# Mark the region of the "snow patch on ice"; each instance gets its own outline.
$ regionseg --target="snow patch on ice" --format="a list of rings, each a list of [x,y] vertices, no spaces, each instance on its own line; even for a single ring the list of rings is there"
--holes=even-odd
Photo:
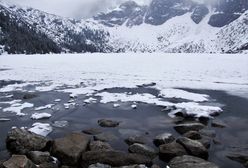
[[[46,109],[49,109],[53,107],[55,105],[53,104],[48,104],[48,105],[37,107],[33,110],[38,111]]]
[[[23,113],[22,114],[22,110],[26,108],[32,108],[34,105],[30,103],[24,102],[26,103],[20,104],[22,103],[14,103],[9,107],[3,109],[4,112],[9,112],[16,113],[16,115],[21,116],[27,115]]]
[[[190,102],[184,103],[186,102],[180,103],[173,103],[165,101],[160,98],[158,98],[155,96],[147,93],[130,95],[126,93],[113,93],[104,92],[96,94],[96,96],[100,96],[101,98],[100,102],[103,103],[111,103],[120,101],[121,102],[140,102],[149,104],[153,104],[161,106],[175,106],[176,108],[183,109],[185,110],[187,114],[196,117],[211,117],[211,115],[218,113],[219,113],[223,110],[219,107],[202,105],[196,102]],[[137,108],[137,104],[134,104],[130,106],[133,108]]]
[[[53,129],[52,128],[50,124],[46,123],[37,123],[39,122],[35,123],[32,125],[32,128],[28,129],[29,131],[42,136],[46,136],[50,133],[51,133]]]
[[[197,102],[201,102],[208,101],[209,96],[204,94],[199,94],[186,91],[180,89],[176,89],[168,88],[167,89],[163,89],[160,91],[160,95],[166,98],[179,98],[193,101]]]
[[[97,99],[91,97],[85,100],[84,99],[84,103],[96,103]]]
[[[50,118],[52,115],[48,113],[34,113],[33,115],[32,113],[31,119],[37,120]]]

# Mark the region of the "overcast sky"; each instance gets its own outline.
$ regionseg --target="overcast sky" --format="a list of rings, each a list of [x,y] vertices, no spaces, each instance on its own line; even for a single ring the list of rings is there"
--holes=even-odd
[[[86,18],[96,14],[97,13],[102,11],[106,11],[107,9],[112,8],[127,0],[5,0],[5,1],[21,5],[30,6],[47,12],[67,17],[82,18]],[[148,4],[150,0],[134,0],[138,3],[143,4]]]

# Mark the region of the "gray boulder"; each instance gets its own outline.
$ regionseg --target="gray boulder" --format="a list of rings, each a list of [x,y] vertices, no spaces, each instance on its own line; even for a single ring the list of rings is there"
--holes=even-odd
[[[77,165],[79,161],[81,154],[86,151],[88,145],[90,140],[89,137],[83,134],[79,133],[73,133],[63,138],[55,139],[52,148],[52,155],[59,159],[60,160],[62,164],[69,165]]]
[[[32,151],[28,153],[28,158],[34,162],[36,164],[48,163],[48,162],[52,161],[52,159],[49,152],[33,151]]]
[[[179,124],[175,126],[174,127],[177,132],[181,134],[183,134],[190,131],[198,131],[204,128],[205,126],[202,124],[197,122],[194,122],[190,123],[185,123]]]
[[[193,156],[183,155],[185,156],[180,156],[176,157],[169,162],[169,167],[172,168],[219,168],[218,166],[212,163],[207,161],[200,158],[198,158]]]
[[[7,149],[13,153],[18,154],[25,154],[29,152],[30,151],[40,151],[46,148],[48,144],[49,140],[46,138],[42,136],[31,133],[26,130],[15,128],[10,131],[7,136],[6,143]]]
[[[153,148],[149,146],[141,144],[136,143],[130,146],[129,147],[128,149],[130,153],[135,153],[147,156],[151,158],[155,158],[157,154],[157,151]]]
[[[246,152],[247,153],[241,152],[236,152],[234,153],[229,153],[227,156],[228,158],[235,161],[240,163],[244,165],[244,167],[248,168],[248,153]]]
[[[102,127],[115,127],[119,126],[120,122],[111,120],[103,119],[99,120],[98,119],[98,124]]]
[[[206,148],[205,148],[201,142],[194,140],[188,139],[190,138],[182,137],[184,138],[180,138],[176,141],[180,144],[186,149],[188,153],[194,156],[200,157],[206,159],[208,158],[208,152]]]
[[[198,140],[202,138],[201,134],[197,131],[188,131],[190,132],[185,132],[187,133],[183,134],[183,136],[193,140]]]
[[[165,144],[159,146],[159,156],[161,160],[168,161],[173,158],[177,156],[179,156],[186,155],[187,153],[184,147],[178,143],[174,141],[173,142]]]
[[[82,154],[81,165],[84,168],[88,167],[88,166],[93,164],[100,163],[106,164],[115,167],[126,166],[138,164],[143,164],[147,165],[151,164],[152,161],[151,158],[143,155],[137,154],[131,154],[118,151],[100,151],[102,152],[96,151],[89,151]]]
[[[126,140],[125,138],[125,142],[129,145],[131,145],[135,143],[141,144],[145,144],[146,143],[146,139],[142,136],[132,136],[128,137]]]
[[[3,167],[6,168],[36,168],[35,164],[31,161],[24,155],[13,155],[9,160],[3,163]]]
[[[175,139],[172,134],[168,133],[165,133],[161,134],[155,137],[155,139],[153,141],[156,146],[160,146],[160,145],[173,142]]]

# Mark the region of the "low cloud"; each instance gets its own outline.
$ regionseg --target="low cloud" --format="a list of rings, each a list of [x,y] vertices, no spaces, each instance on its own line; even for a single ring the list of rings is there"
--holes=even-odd
[[[79,19],[80,18],[88,18],[92,16],[97,14],[99,12],[103,12],[109,9],[113,8],[128,0],[6,0],[9,2],[15,3],[21,5],[29,6],[35,8],[51,13],[66,17],[71,17]],[[138,3],[143,4],[148,4],[150,0],[134,0]]]

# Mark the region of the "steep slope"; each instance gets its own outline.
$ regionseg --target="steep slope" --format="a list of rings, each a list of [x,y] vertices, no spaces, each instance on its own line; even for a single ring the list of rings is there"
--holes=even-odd
[[[14,54],[23,53],[29,54],[40,53],[44,54],[45,53],[57,53],[61,52],[61,50],[59,46],[50,39],[43,33],[39,32],[36,32],[36,31],[32,25],[24,21],[20,20],[17,19],[16,16],[11,14],[7,9],[2,6],[0,6],[0,53],[6,52]]]
[[[1,13],[4,15],[9,15],[13,16],[12,22],[18,23],[19,21],[24,22],[31,26],[33,30],[36,31],[32,33],[38,32],[42,33],[59,46],[61,47],[61,51],[66,52],[105,52],[111,50],[105,45],[107,40],[108,32],[105,32],[101,25],[88,21],[78,21],[73,19],[65,18],[43,12],[39,10],[27,7],[22,7],[1,2]]]

